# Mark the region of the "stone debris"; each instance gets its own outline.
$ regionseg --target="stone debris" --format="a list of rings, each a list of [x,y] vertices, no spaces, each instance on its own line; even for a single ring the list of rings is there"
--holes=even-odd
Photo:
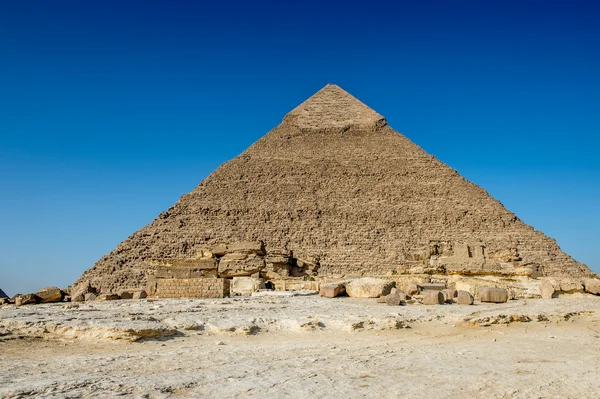
[[[97,296],[95,300],[98,301],[109,301],[118,300],[120,299],[119,295],[115,294],[101,294]]]
[[[441,291],[444,296],[444,302],[447,303],[453,303],[455,298],[457,297],[457,290],[453,289],[443,289]]]
[[[584,282],[585,291],[588,293],[596,295],[600,295],[600,280],[598,279],[585,279]]]
[[[427,290],[421,292],[422,298],[422,303],[425,305],[440,305],[444,304],[444,295],[441,291],[437,290]]]
[[[72,297],[78,300],[88,292],[79,288],[90,284],[101,293],[116,293],[124,289],[145,289],[150,296],[161,296],[154,279],[182,280],[200,278],[226,278],[258,275],[267,280],[283,280],[288,287],[310,277],[317,283],[355,277],[389,278],[401,288],[410,283],[420,284],[422,290],[442,290],[454,282],[503,286],[522,297],[540,297],[539,277],[560,278],[558,292],[583,292],[582,279],[596,278],[590,270],[561,251],[555,241],[527,225],[484,191],[389,127],[385,118],[336,85],[327,85],[286,115],[280,124],[237,157],[224,164],[150,224],[130,236],[80,277],[74,286]],[[179,290],[178,294],[197,296],[201,293]],[[458,290],[466,287],[453,284]],[[416,294],[412,288],[407,293]]]
[[[35,304],[37,303],[41,300],[38,298],[33,294],[18,294],[12,298],[12,302],[14,302],[17,306],[21,306],[29,304]]]
[[[467,291],[462,290],[458,290],[456,295],[455,302],[460,305],[473,305],[474,302],[474,298],[472,294]]]
[[[346,294],[346,288],[344,283],[332,283],[328,284],[321,285],[319,293],[321,297],[325,297],[332,298],[344,295]]]
[[[406,299],[406,295],[404,295],[404,297],[398,293],[392,293],[384,297],[386,298],[385,299],[386,303],[388,306],[406,306],[407,304],[405,300]]]
[[[480,288],[479,293],[479,300],[482,302],[503,303],[508,301],[508,290],[501,288],[495,288],[483,287],[485,288]]]
[[[97,295],[94,293],[89,292],[91,293],[86,293],[84,296],[84,301],[88,302],[89,301],[93,301],[97,299]]]
[[[346,285],[346,291],[348,296],[356,298],[376,298],[382,296],[388,295],[393,287],[394,282],[376,278],[370,278],[361,278],[350,281]]]
[[[48,287],[43,289],[42,289],[35,294],[39,299],[39,303],[44,303],[61,302],[66,294],[62,290],[56,287]]]
[[[555,288],[553,284],[547,279],[542,279],[539,286],[541,294],[542,299],[551,299],[554,297],[555,293]]]
[[[247,277],[234,277],[231,282],[230,291],[230,296],[248,296],[255,292],[265,288],[265,284],[263,279],[259,278]]]
[[[410,283],[405,287],[406,293],[407,295],[412,296],[418,294],[419,294],[420,291],[418,286],[414,283]]]
[[[142,290],[138,290],[133,292],[133,296],[132,299],[136,299],[137,300],[147,298],[147,294],[146,291]]]

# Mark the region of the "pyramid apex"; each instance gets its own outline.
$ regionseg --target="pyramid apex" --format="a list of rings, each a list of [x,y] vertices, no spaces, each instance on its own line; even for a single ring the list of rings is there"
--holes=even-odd
[[[350,94],[337,85],[329,83],[294,109],[284,117],[284,121],[304,129],[345,128],[351,127],[366,128],[370,128],[378,126],[384,126],[386,123],[385,118]]]

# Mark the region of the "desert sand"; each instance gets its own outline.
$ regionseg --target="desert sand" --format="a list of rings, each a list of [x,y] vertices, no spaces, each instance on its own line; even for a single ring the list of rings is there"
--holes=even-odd
[[[330,299],[315,296],[210,299],[134,300],[38,305],[34,307],[5,306],[0,311],[0,398],[40,397],[51,398],[101,397],[174,398],[187,397],[238,398],[268,397],[279,398],[325,398],[336,397],[419,398],[431,396],[438,398],[600,398],[597,375],[600,364],[600,299],[592,296],[568,297],[546,300],[513,300],[503,304],[386,306],[373,299],[338,298]]]

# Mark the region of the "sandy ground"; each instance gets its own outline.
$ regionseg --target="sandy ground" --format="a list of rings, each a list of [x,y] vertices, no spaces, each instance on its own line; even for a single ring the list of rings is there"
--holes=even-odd
[[[429,396],[443,398],[600,398],[599,373],[600,355],[600,298],[588,297],[547,300],[523,300],[500,304],[388,307],[372,300],[296,297],[292,298],[254,298],[211,300],[121,301],[83,304],[78,308],[56,305],[0,309],[0,398],[36,397],[55,398],[97,397],[176,398],[183,397],[232,398],[272,397],[277,398],[328,398],[335,397],[420,398]],[[170,336],[152,336],[150,326]],[[133,326],[134,334],[119,333]]]

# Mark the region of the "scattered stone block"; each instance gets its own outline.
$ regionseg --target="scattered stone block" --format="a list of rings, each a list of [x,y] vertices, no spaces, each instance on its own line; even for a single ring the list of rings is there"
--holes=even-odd
[[[596,295],[600,295],[600,280],[596,279],[585,279],[584,282],[585,291],[592,294]]]
[[[320,296],[325,297],[332,298],[340,296],[346,294],[346,289],[344,283],[332,283],[326,284],[320,286]]]
[[[39,302],[39,298],[35,297],[37,296],[33,294],[17,294],[12,300],[17,306],[21,306],[29,304],[35,304]]]
[[[385,297],[386,299],[386,304],[389,306],[405,306],[406,304],[405,300],[403,299],[401,295],[400,295],[396,293],[394,294],[390,294]]]
[[[84,295],[84,301],[93,301],[97,299],[97,295],[94,293],[87,293],[85,294]]]
[[[421,293],[423,297],[423,302],[421,302],[425,305],[440,305],[444,304],[444,295],[441,291],[437,290],[425,290],[427,291],[422,291]]]
[[[445,303],[453,303],[454,301],[454,299],[457,295],[457,291],[453,289],[445,289],[441,291],[444,296],[444,299]]]
[[[473,305],[474,301],[474,298],[469,291],[459,290],[455,299],[456,303],[460,305]]]
[[[222,243],[220,243],[212,249],[212,253],[216,256],[223,256],[228,253],[227,252],[228,249],[226,244]]]
[[[508,301],[508,291],[502,288],[498,288],[480,287],[479,290],[479,300],[482,302],[503,303]]]
[[[1,298],[0,299],[0,306],[5,305],[11,304],[10,303],[10,299],[5,297]]]
[[[405,291],[407,295],[411,296],[416,295],[420,292],[419,288],[418,288],[417,284],[411,283],[405,287],[406,291]]]
[[[446,288],[446,285],[441,283],[421,283],[423,284],[418,284],[418,287],[420,291],[441,291]]]
[[[77,295],[72,297],[71,300],[73,302],[82,302],[86,299],[85,298],[83,294],[79,294]]]
[[[250,277],[234,277],[231,282],[230,291],[231,296],[250,296],[252,293],[265,288],[264,280]]]
[[[97,302],[98,301],[104,301],[119,300],[120,298],[118,294],[101,294],[96,297]]]
[[[39,299],[39,303],[49,303],[58,302],[62,301],[63,297],[63,292],[59,288],[55,287],[48,287],[41,290],[35,294]]]
[[[554,296],[555,292],[555,288],[551,281],[548,280],[548,279],[544,279],[540,282],[539,286],[542,298],[545,299],[552,299]]]
[[[147,291],[141,290],[137,290],[139,291],[134,291],[132,298],[137,300],[146,298],[148,296],[146,292]]]
[[[386,303],[387,299],[387,296],[381,296],[376,299],[377,304],[378,303]]]
[[[350,297],[361,298],[375,298],[389,294],[394,283],[386,280],[375,278],[366,277],[353,280],[346,284],[346,292]]]
[[[133,292],[126,290],[122,290],[118,292],[119,297],[122,299],[133,299]]]

